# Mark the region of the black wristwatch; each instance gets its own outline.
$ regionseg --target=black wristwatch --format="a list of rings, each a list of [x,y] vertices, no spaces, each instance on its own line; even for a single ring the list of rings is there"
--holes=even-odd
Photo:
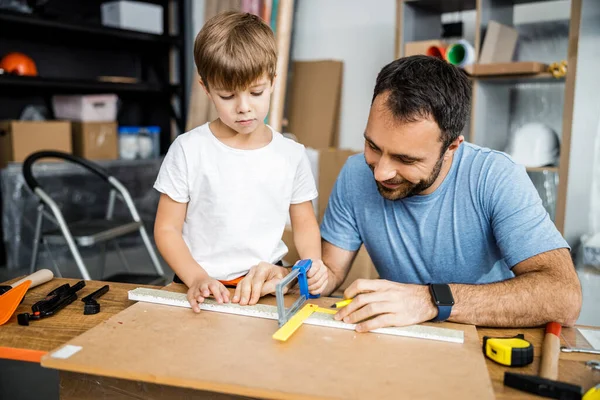
[[[452,308],[454,301],[449,284],[430,284],[429,286],[432,297],[434,304],[438,309],[438,315],[431,321],[443,321],[447,320],[450,316]]]

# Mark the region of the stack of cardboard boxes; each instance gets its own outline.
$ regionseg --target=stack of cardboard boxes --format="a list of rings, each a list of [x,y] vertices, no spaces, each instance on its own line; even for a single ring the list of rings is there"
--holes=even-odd
[[[116,111],[117,96],[113,95],[93,95],[91,96],[56,96],[53,100],[57,121],[0,121],[0,168],[5,167],[8,162],[23,162],[30,154],[42,150],[54,150],[77,155],[92,160],[110,160],[118,158]]]
[[[306,146],[312,166],[319,194],[315,207],[319,223],[322,221],[333,186],[347,158],[358,152],[338,148],[339,138],[339,122],[343,69],[342,61],[326,60],[324,61],[298,61],[293,64],[288,110],[289,124],[285,131],[294,134],[298,141]],[[363,246],[359,252],[346,279],[336,294],[340,294],[350,283],[359,278],[374,278],[378,276],[369,256]],[[283,239],[290,251],[284,260],[292,265],[299,257],[294,245],[291,228],[287,227]]]

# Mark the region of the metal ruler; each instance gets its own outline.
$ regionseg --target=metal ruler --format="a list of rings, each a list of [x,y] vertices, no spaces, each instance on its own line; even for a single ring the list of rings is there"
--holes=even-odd
[[[373,333],[418,338],[457,343],[464,343],[464,331],[458,330],[421,325],[415,325],[404,327],[382,328],[371,331]],[[260,304],[249,306],[241,306],[237,304],[229,303],[220,304],[211,299],[207,299],[199,305],[202,310],[275,320],[278,320],[277,307]],[[142,288],[138,288],[128,292],[129,300],[182,307],[191,308],[185,293],[179,293],[162,290]],[[313,312],[301,323],[305,324],[347,330],[354,330],[356,325],[334,320],[331,309],[326,312]]]

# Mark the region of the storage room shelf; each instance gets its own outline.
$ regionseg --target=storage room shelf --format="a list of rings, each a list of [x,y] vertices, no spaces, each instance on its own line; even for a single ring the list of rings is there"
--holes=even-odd
[[[126,93],[166,94],[165,95],[175,92],[179,89],[179,85],[172,85],[167,88],[162,87],[158,85],[145,83],[123,83],[107,82],[87,80],[70,80],[64,79],[35,77],[8,75],[0,75],[0,88],[9,88],[26,90],[29,92],[78,93],[98,93],[103,92]]]
[[[549,65],[537,62],[511,62],[507,63],[481,64],[475,64],[467,66],[464,68],[466,72],[472,76],[477,77],[502,76],[519,75],[535,75],[548,73],[548,66]]]
[[[408,5],[432,12],[437,13],[446,13],[460,11],[471,10],[475,9],[476,5],[476,0],[403,0]]]
[[[182,39],[177,36],[160,35],[134,31],[108,27],[100,25],[81,24],[69,22],[44,19],[36,17],[12,12],[0,11],[0,33],[7,34],[18,35],[21,33],[30,35],[32,32],[49,32],[67,34],[74,34],[73,39],[80,39],[81,35],[103,39],[107,38],[145,43],[160,43],[170,45],[181,45]]]
[[[548,71],[548,65],[537,62],[512,62],[510,63],[482,64],[476,64],[467,66],[463,69],[474,79],[488,83],[500,83],[502,84],[528,81],[543,82],[564,82],[564,77],[556,78]]]
[[[526,167],[526,171],[529,172],[550,172],[557,173],[559,172],[559,168],[557,167]]]
[[[447,13],[460,11],[473,10],[476,8],[477,0],[403,0],[406,4],[436,13]],[[511,0],[510,2],[506,1],[503,3],[511,3],[515,5],[538,2],[550,1],[552,0]],[[497,1],[502,7],[507,5],[502,3]]]

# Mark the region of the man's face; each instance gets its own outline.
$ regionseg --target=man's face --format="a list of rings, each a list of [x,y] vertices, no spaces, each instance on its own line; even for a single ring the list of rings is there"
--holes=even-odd
[[[254,132],[258,127],[262,126],[264,120],[268,113],[270,104],[270,99],[273,88],[272,80],[266,74],[253,83],[246,90],[231,91],[215,87],[210,87],[208,94],[214,102],[217,113],[221,121],[230,128],[240,134],[248,134]]]
[[[371,108],[365,134],[365,160],[373,172],[379,192],[385,198],[389,200],[397,200],[420,194],[428,194],[428,189],[435,190],[432,186],[438,178],[444,161],[444,155],[442,151],[441,132],[436,122],[432,119],[426,119],[415,122],[402,123],[395,120],[385,104],[386,95],[379,95],[375,100]]]

